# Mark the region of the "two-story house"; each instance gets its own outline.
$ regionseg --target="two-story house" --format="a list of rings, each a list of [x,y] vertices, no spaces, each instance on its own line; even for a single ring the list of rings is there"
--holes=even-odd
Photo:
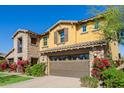
[[[80,21],[75,21],[61,20],[59,21],[54,25],[50,28],[49,28],[47,32],[41,35],[40,46],[40,50],[41,58],[40,56],[41,61],[46,61],[48,64],[48,74],[53,75],[64,76],[79,77],[89,75],[91,75],[92,63],[95,56],[100,56],[98,57],[104,58],[104,54],[106,53],[105,48],[107,46],[105,40],[103,40],[104,34],[103,36],[103,32],[99,30],[99,26],[104,22],[104,19],[100,17],[99,16],[96,21],[95,18],[97,17],[94,17],[89,19]],[[111,42],[109,47],[112,51],[112,56],[113,60],[117,60],[119,59],[118,50],[118,43],[116,42]]]
[[[12,62],[16,62],[19,60],[17,59],[24,60],[29,60],[31,63],[31,65],[36,64],[38,60],[40,55],[39,53],[39,49],[40,35],[28,30],[20,29],[18,30],[17,30],[14,34],[12,38],[14,42],[14,48],[6,55],[6,59],[11,63]]]
[[[112,56],[113,60],[117,60],[119,59],[118,50],[118,43],[114,41],[109,44],[109,46],[107,46],[107,45],[104,39],[103,40],[104,34],[99,29],[100,24],[104,24],[104,19],[101,17],[95,17],[79,21],[61,20],[52,26],[44,33],[40,35],[30,31],[26,30],[19,30],[15,33],[13,37],[14,43],[14,47],[12,51],[10,51],[6,57],[10,62],[15,62],[19,59],[28,60],[33,64],[38,62],[35,61],[39,60],[41,62],[46,62],[47,66],[47,74],[50,75],[66,76],[75,77],[87,76],[91,75],[92,64],[94,57],[98,56],[99,57],[104,58],[104,54],[106,53],[106,46],[110,48],[112,52]]]

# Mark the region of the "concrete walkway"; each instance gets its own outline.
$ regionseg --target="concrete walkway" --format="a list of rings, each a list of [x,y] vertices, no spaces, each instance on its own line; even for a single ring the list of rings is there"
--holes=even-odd
[[[62,77],[56,76],[45,76],[43,77],[39,77],[29,80],[13,84],[5,86],[3,87],[6,88],[79,88],[80,86],[80,79],[78,78]]]

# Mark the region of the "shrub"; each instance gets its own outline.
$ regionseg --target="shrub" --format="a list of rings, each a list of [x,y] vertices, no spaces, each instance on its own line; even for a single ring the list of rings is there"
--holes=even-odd
[[[6,63],[2,63],[1,66],[1,70],[4,71],[6,70],[7,66],[7,64]]]
[[[16,71],[17,66],[16,63],[12,63],[11,65],[10,63],[10,71]]]
[[[46,66],[45,63],[41,63],[37,64],[33,65],[35,66],[29,67],[26,69],[26,74],[29,75],[36,76],[36,77],[45,75],[45,70]]]
[[[93,77],[91,77],[85,76],[87,77],[81,77],[80,79],[82,88],[83,87],[96,88],[98,87],[98,79]]]
[[[30,76],[31,76],[31,67],[29,66],[27,66],[25,70],[25,73]]]
[[[1,60],[0,63],[0,71],[5,71],[7,68],[7,62],[5,60]]]
[[[2,67],[1,67],[4,62],[2,61],[4,60],[0,60],[0,71],[2,71]]]
[[[95,77],[99,79],[101,79],[101,75],[102,71],[103,71],[109,68],[110,66],[111,68],[111,65],[108,59],[105,59],[95,58],[93,64],[93,68],[91,72],[93,77]]]
[[[29,61],[27,60],[18,60],[17,65],[18,72],[24,73],[26,68],[27,68],[28,65],[29,67]]]
[[[103,71],[102,75],[104,80],[103,81],[103,86],[109,88],[124,88],[124,72],[116,69],[117,68],[111,68],[105,71]]]

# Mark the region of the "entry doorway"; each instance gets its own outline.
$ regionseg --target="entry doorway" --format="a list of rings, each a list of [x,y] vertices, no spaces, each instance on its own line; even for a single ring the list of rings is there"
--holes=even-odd
[[[35,65],[36,63],[37,65],[38,58],[31,58],[31,66]]]

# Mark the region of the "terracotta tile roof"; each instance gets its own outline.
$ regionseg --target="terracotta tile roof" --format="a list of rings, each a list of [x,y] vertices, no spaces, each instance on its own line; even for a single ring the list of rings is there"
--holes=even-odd
[[[41,36],[43,36],[47,34],[54,28],[58,25],[63,23],[67,23],[71,24],[74,23],[78,23],[78,21],[76,20],[60,20],[57,22],[48,29],[45,33],[41,34]]]
[[[12,39],[19,33],[26,33],[35,35],[39,37],[42,35],[36,33],[29,30],[23,29],[18,29],[14,34],[12,37]]]
[[[106,42],[103,40],[97,40],[99,41],[94,41],[84,42],[76,44],[63,46],[62,47],[50,48],[46,49],[41,51],[41,54],[44,53],[42,54],[52,52],[63,51],[76,49],[85,48],[91,47],[98,46],[106,45]]]
[[[62,23],[71,23],[69,24],[75,23],[76,24],[81,23],[85,23],[89,21],[92,21],[96,18],[103,18],[103,15],[106,13],[101,13],[103,14],[99,14],[95,16],[85,19],[81,20],[60,20],[50,27],[45,33],[41,34],[41,36],[43,36],[49,33],[53,28]]]
[[[14,49],[15,48],[11,49],[9,53],[4,56],[6,57],[11,54],[14,50]]]

